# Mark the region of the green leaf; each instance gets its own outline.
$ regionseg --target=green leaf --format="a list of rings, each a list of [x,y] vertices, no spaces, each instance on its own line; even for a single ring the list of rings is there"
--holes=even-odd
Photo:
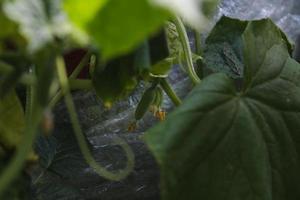
[[[39,50],[49,43],[55,42],[58,38],[63,39],[71,33],[72,27],[61,8],[61,0],[12,0],[10,1],[5,1],[3,8],[5,13],[8,18],[16,22],[19,26],[19,30],[22,35],[27,39],[28,43],[28,48],[29,52],[35,52]]]
[[[185,64],[185,57],[183,51],[183,47],[180,40],[179,35],[176,28],[175,24],[171,22],[167,22],[165,26],[165,29],[170,56],[171,57],[178,58],[173,60],[173,64],[179,64],[184,71],[186,71],[185,67],[182,65]],[[202,57],[196,54],[192,53],[192,58],[193,62],[197,62],[198,60],[202,59]]]
[[[167,21],[165,27],[166,36],[168,44],[169,51],[171,56],[174,57],[179,57],[183,50],[183,49],[176,27],[174,23]]]
[[[157,31],[163,24],[165,20],[169,17],[169,13],[162,9],[155,7],[147,0],[133,0],[129,2],[122,0],[96,1],[89,0],[90,4],[84,2],[83,10],[79,12],[78,11],[83,3],[78,0],[76,1],[66,1],[65,4],[66,10],[73,21],[80,29],[85,31],[90,36],[94,42],[100,49],[103,57],[106,59],[124,54],[136,48],[144,39]],[[78,13],[83,13],[83,18],[79,15]],[[74,6],[76,9],[73,10]]]
[[[0,14],[0,22],[2,29],[1,27],[0,38],[1,39],[5,38],[11,34],[13,34],[16,29],[16,24],[15,24],[10,20],[6,17],[2,10],[2,2],[0,2],[0,9],[1,7]]]
[[[224,72],[229,76],[233,78],[241,78],[243,75],[244,64],[243,63],[243,51],[244,45],[242,41],[242,35],[249,21],[242,21],[230,18],[223,16],[217,23],[206,40],[206,45],[204,51],[204,64],[210,69],[214,72]],[[288,40],[285,34],[280,30],[282,37],[285,41],[288,46],[288,50],[291,55],[292,48],[293,48],[291,44]]]
[[[134,64],[135,60],[134,52],[126,55],[116,58],[103,65],[96,66],[92,77],[93,84],[97,94],[104,102],[105,106],[110,107],[114,102],[123,98],[130,94],[137,85],[137,80],[138,72]]]
[[[39,179],[37,183],[34,184],[34,197],[36,197],[32,199],[43,200],[47,200],[68,199],[83,199],[82,195],[80,194],[80,190],[71,184],[67,184],[69,183],[56,175],[48,171],[46,171]]]
[[[176,58],[172,57],[168,57],[169,53],[165,33],[166,32],[162,31],[156,34],[148,40],[145,40],[139,47],[127,54],[113,59],[104,64],[97,65],[93,72],[92,78],[94,87],[98,96],[103,100],[105,105],[109,107],[116,101],[126,97],[134,90],[139,80],[142,79],[148,81],[155,77],[166,76]]]
[[[226,17],[222,17],[218,22],[206,40],[206,46],[204,50],[204,62],[206,66],[215,72],[223,72],[230,76],[234,78],[239,78],[243,76],[243,48],[242,35],[248,23],[247,21],[241,21],[233,19]]]
[[[84,31],[87,27],[87,26],[94,18],[97,14],[99,12],[100,12],[103,7],[107,2],[109,0],[84,0],[86,1],[78,0],[63,0],[63,7],[66,12],[67,13],[70,20]]]
[[[211,18],[212,18],[216,9],[218,4],[219,4],[220,0],[203,0],[202,3],[202,11],[206,17]]]
[[[224,74],[215,74],[205,78],[201,84],[197,85],[181,106],[167,117],[166,121],[150,130],[146,135],[146,141],[161,167],[163,200],[180,199],[193,200],[197,199],[218,200],[272,200],[276,199],[293,200],[300,199],[300,109],[300,65],[290,57],[287,45],[279,29],[268,18],[258,21],[249,22],[242,36],[244,64],[244,87],[241,92],[236,89],[233,80]]]
[[[23,109],[18,97],[17,96],[15,92],[11,92],[2,98],[0,100],[0,145],[8,149],[10,149],[16,147],[19,143],[23,134],[23,132],[25,125],[25,121]]]
[[[54,158],[56,153],[57,143],[55,137],[51,135],[49,136],[39,135],[36,140],[35,142],[34,149],[37,154],[38,154],[39,158],[39,162],[42,167],[46,169],[50,166]]]
[[[175,60],[178,58],[174,57],[168,57],[160,61],[151,67],[150,72],[152,76],[166,76],[170,70],[172,66],[175,62]]]

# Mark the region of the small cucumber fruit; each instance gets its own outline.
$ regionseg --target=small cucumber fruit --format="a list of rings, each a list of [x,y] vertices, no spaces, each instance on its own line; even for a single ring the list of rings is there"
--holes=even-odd
[[[149,108],[152,104],[155,98],[156,94],[156,87],[152,87],[154,86],[151,87],[145,91],[136,109],[135,114],[135,118],[136,120],[140,120],[145,114]]]

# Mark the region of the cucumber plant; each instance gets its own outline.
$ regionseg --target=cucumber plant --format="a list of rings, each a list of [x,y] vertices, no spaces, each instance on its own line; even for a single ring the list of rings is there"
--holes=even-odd
[[[12,184],[16,184],[25,179],[24,174],[30,163],[37,159],[32,148],[37,135],[42,132],[47,136],[51,130],[52,122],[49,112],[63,96],[64,97],[78,144],[85,160],[99,175],[110,180],[118,181],[126,177],[132,170],[134,166],[134,155],[129,145],[120,138],[113,139],[116,144],[121,146],[128,159],[126,167],[117,171],[109,171],[96,162],[91,153],[80,126],[70,91],[75,90],[94,90],[108,107],[117,100],[125,97],[133,90],[139,81],[155,82],[156,76],[164,75],[170,68],[172,59],[168,59],[166,63],[159,63],[160,60],[168,56],[168,46],[163,44],[164,55],[162,53],[160,43],[166,40],[164,31],[159,32],[163,27],[164,22],[173,17],[175,13],[171,9],[159,7],[153,2],[146,0],[137,0],[129,4],[122,0],[112,1],[91,0],[87,4],[79,1],[59,0],[50,1],[46,0],[1,0],[0,5],[0,19],[3,30],[0,34],[0,67],[1,119],[0,123],[1,137],[1,157],[0,196],[5,199],[20,198],[24,197],[23,186],[9,189]],[[81,63],[68,75],[64,58],[64,54],[75,48],[82,48],[87,52]],[[89,65],[90,77],[86,79],[76,78],[87,64]],[[25,92],[25,99],[18,96],[16,90]],[[123,22],[114,13],[118,13],[124,16]],[[160,103],[157,99],[162,97],[159,91],[155,104]],[[140,60],[139,53],[145,60]]]
[[[176,2],[156,0],[133,0],[130,4],[123,0],[89,0],[85,2],[77,0],[0,0],[0,20],[3,30],[0,34],[0,199],[25,199],[29,192],[26,171],[32,164],[44,160],[38,158],[33,149],[36,138],[49,137],[53,126],[51,111],[60,100],[64,99],[79,147],[86,162],[101,176],[112,181],[119,181],[127,177],[134,168],[134,153],[128,144],[120,138],[115,137],[114,142],[122,148],[127,158],[126,166],[122,169],[109,171],[94,159],[79,122],[71,91],[76,90],[93,90],[108,109],[117,101],[128,97],[140,82],[146,83],[146,88],[136,108],[134,115],[136,121],[141,120],[147,111],[152,111],[162,122],[146,132],[144,139],[160,166],[161,176],[162,199],[184,199],[231,200],[250,199],[271,200],[275,199],[290,200],[300,200],[300,157],[299,112],[300,98],[299,79],[300,65],[291,58],[292,46],[282,31],[269,19],[250,21],[244,21],[222,17],[215,26],[206,40],[205,46],[201,47],[199,28],[195,22],[206,21],[210,16],[216,1],[205,0],[201,1],[204,12],[199,12],[201,5],[196,8],[195,1]],[[175,64],[179,64],[195,86],[186,99],[182,100],[177,96],[168,81],[169,72]],[[83,49],[86,55],[75,69],[69,72],[64,55],[68,52],[78,48]],[[172,113],[166,117],[162,105],[164,94],[169,97],[176,107]],[[188,24],[195,36],[196,50],[192,53],[186,28]],[[83,69],[88,70],[90,74],[82,79],[78,77]],[[137,125],[134,121],[127,129],[134,130]],[[183,6],[191,7],[190,13],[183,10]],[[193,16],[203,17],[196,20]]]

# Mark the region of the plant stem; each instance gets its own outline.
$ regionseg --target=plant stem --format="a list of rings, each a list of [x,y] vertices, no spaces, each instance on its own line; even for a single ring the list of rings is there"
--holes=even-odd
[[[34,97],[33,99],[34,95],[34,85],[30,84],[31,85],[27,85],[26,90],[26,102],[25,113],[26,121],[30,122],[29,121],[32,115],[32,113],[31,113],[33,109],[34,101],[33,103]],[[31,77],[34,73],[34,66],[33,66],[31,67],[30,68],[29,75],[31,75]]]
[[[15,155],[7,166],[2,172],[1,176],[0,177],[0,196],[2,195],[5,190],[6,190],[19,174],[23,166],[28,155],[32,150],[32,146],[36,135],[36,131],[38,127],[40,120],[42,116],[42,109],[35,106],[35,108],[29,121],[32,123],[27,123],[25,130],[25,134],[23,139],[17,150],[16,154]]]
[[[91,53],[92,52],[88,51],[80,62],[73,71],[69,77],[70,79],[74,79],[77,78],[77,77],[85,66],[90,58],[91,54]],[[49,106],[51,107],[49,108],[53,108],[56,104],[62,97],[63,96],[61,90],[58,90],[58,91],[55,95],[50,102]],[[79,87],[78,89],[80,89]]]
[[[166,79],[167,78],[163,78],[160,80],[160,84],[163,89],[168,96],[176,106],[180,106],[181,104],[182,103],[180,99],[176,94]]]
[[[24,131],[25,133],[23,137],[21,142],[18,147],[15,154],[10,162],[2,172],[0,178],[0,198],[5,191],[11,184],[19,174],[25,162],[28,155],[32,150],[32,146],[37,132],[37,129],[41,120],[43,112],[43,108],[36,102],[36,98],[33,87],[31,86],[30,91],[27,97],[28,102],[26,108],[26,126]]]
[[[70,89],[73,90],[92,90],[93,88],[92,81],[88,79],[69,79],[68,82],[69,80]],[[60,89],[59,91],[51,100],[49,104],[49,107],[52,108],[56,105],[59,100],[63,97],[62,91]]]
[[[201,56],[203,52],[202,53],[201,43],[201,39],[200,34],[196,31],[198,30],[194,30],[194,34],[196,47],[196,54],[200,56]],[[203,78],[203,65],[202,60],[199,60],[195,63],[197,64],[197,68],[200,70],[198,70],[200,78]]]
[[[186,31],[185,27],[180,18],[176,16],[173,21],[177,29],[178,33],[183,49],[183,50],[185,61],[187,65],[187,72],[194,84],[196,84],[200,83],[201,80],[200,80],[195,71],[193,64],[191,48],[190,49],[189,40]]]
[[[19,82],[20,83],[24,85],[29,86],[36,84],[34,83],[36,83],[36,79],[34,75],[30,74],[24,74],[20,77]]]
[[[92,81],[88,79],[69,79],[68,82],[69,80],[70,89],[73,90],[91,90],[93,88],[92,83]]]
[[[91,56],[91,52],[89,50],[85,55],[80,62],[73,71],[69,77],[70,79],[74,79],[77,78],[77,77],[83,69],[88,62]]]
[[[90,151],[80,126],[75,107],[70,90],[68,79],[66,72],[64,61],[62,57],[57,57],[56,63],[58,75],[61,86],[62,93],[64,94],[65,98],[66,105],[69,113],[73,129],[79,145],[81,151],[86,161],[99,175],[103,177],[111,180],[118,181],[126,177],[133,170],[134,164],[134,155],[131,149],[127,143],[120,138],[116,138],[113,143],[120,145],[124,150],[128,159],[126,168],[115,173],[109,171],[104,167],[99,165],[92,155]]]
[[[196,50],[196,54],[201,56],[202,55],[201,42],[201,38],[199,33],[195,30],[193,31],[194,33],[195,40]]]

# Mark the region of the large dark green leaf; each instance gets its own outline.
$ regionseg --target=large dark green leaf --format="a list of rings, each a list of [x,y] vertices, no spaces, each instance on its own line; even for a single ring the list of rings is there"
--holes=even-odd
[[[236,78],[241,78],[243,75],[243,70],[244,66],[243,61],[243,51],[244,45],[242,41],[242,35],[249,21],[242,21],[230,18],[223,16],[217,23],[206,40],[206,46],[204,50],[204,62],[208,68],[215,72],[223,72],[231,77]],[[288,40],[286,36],[281,32],[283,38],[286,42],[289,48],[289,52],[292,53],[292,47]]]
[[[39,135],[36,140],[35,143],[34,149],[37,154],[38,154],[39,158],[39,162],[42,167],[46,169],[50,166],[56,154],[57,143],[55,137],[51,136],[53,135],[47,136],[49,137],[43,135]]]
[[[107,1],[103,0],[97,1],[89,0],[91,4],[84,6],[80,12],[77,12],[81,1],[67,1],[65,3],[65,7],[72,21],[82,30],[89,34],[101,50],[104,57],[109,58],[126,53],[135,48],[148,36],[157,31],[159,27],[163,25],[164,21],[168,18],[169,14],[165,10],[155,7],[147,0],[131,0],[130,2],[122,0],[109,0]],[[83,18],[79,17],[79,13],[83,13]]]
[[[280,30],[268,19],[249,22],[242,36],[242,40],[244,48],[243,55],[245,64],[244,77],[244,88],[238,92],[232,80],[224,74],[215,74],[207,78],[191,92],[181,107],[169,115],[166,121],[151,130],[146,135],[146,141],[161,167],[163,200],[180,199],[193,200],[197,199],[216,200],[294,200],[300,199],[300,102],[300,87],[299,83],[300,71],[300,65],[290,58],[287,45]]]
[[[84,199],[77,188],[71,186],[66,183],[65,183],[58,178],[47,174],[49,176],[45,176],[41,177],[41,181],[35,185],[37,188],[35,192],[35,199],[38,200],[48,200],[69,199]]]
[[[204,50],[204,61],[207,67],[211,69],[216,72],[223,72],[234,78],[242,77],[243,73],[243,60],[242,49],[243,51],[242,35],[247,25],[247,21],[241,21],[225,17],[222,17],[218,22],[206,40],[206,46]]]

